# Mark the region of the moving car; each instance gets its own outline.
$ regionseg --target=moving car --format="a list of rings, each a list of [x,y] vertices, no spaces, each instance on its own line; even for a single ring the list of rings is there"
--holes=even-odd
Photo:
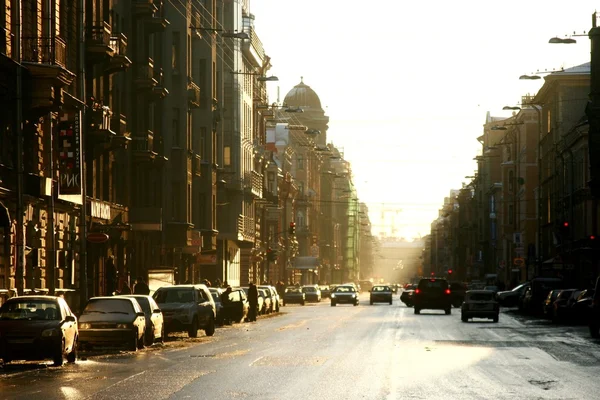
[[[298,304],[305,305],[306,297],[305,299],[305,294],[300,287],[294,286],[290,286],[285,289],[283,299],[282,306],[289,304]]]
[[[76,362],[77,357],[78,327],[77,320],[64,299],[53,296],[23,296],[8,298],[0,308],[0,356],[5,364],[15,360],[40,360],[49,359],[53,360],[55,366],[62,366],[65,356],[70,363]]]
[[[303,293],[304,291],[306,301],[320,302],[321,300],[321,292],[318,286],[316,285],[306,285],[302,286],[302,288]]]
[[[148,295],[123,295],[123,297],[127,297],[134,298],[140,305],[145,315],[146,322],[145,331],[145,337],[144,339],[146,347],[152,345],[155,341],[164,342],[165,333],[164,326],[164,319],[161,311],[159,307],[152,297]]]
[[[331,293],[331,290],[329,286],[327,285],[323,285],[318,288],[320,289],[322,298],[329,298]]]
[[[417,288],[417,284],[408,284],[406,285],[405,285],[403,290],[400,296],[400,300],[408,307],[412,307],[413,305],[412,298],[414,294],[414,290]]]
[[[466,289],[466,285],[461,282],[451,282],[450,285],[452,304],[455,308],[460,308],[464,300]]]
[[[485,318],[492,319],[496,324],[499,320],[499,304],[497,301],[495,292],[491,290],[470,290],[465,293],[465,298],[461,307],[461,322],[467,322],[472,318]]]
[[[333,307],[339,304],[352,304],[358,307],[359,301],[358,291],[354,285],[339,285],[331,294],[331,306]]]
[[[124,345],[130,350],[135,351],[139,348],[143,348],[145,344],[144,339],[146,323],[146,317],[138,301],[132,298],[116,296],[107,296],[105,297],[94,297],[89,299],[79,319],[79,341],[82,346],[95,345]]]
[[[213,336],[215,332],[216,308],[214,301],[206,285],[202,284],[186,284],[161,287],[155,292],[153,297],[163,312],[165,323],[165,332],[170,332],[187,331],[189,337],[197,337],[199,329],[203,329],[207,336]]]
[[[414,314],[420,314],[420,311],[424,309],[444,310],[447,315],[451,314],[452,303],[451,291],[448,282],[445,278],[422,278],[419,282],[417,287],[414,292],[413,297]]]
[[[372,305],[377,302],[385,302],[390,304],[391,306],[393,302],[392,297],[393,291],[391,287],[387,285],[374,285],[370,291],[370,304]]]

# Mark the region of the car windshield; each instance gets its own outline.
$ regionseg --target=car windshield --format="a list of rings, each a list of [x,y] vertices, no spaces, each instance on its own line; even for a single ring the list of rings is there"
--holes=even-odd
[[[5,320],[56,320],[60,319],[59,305],[55,302],[44,300],[36,300],[23,298],[15,301],[9,301],[0,307],[0,319]]]
[[[123,313],[127,314],[134,313],[134,309],[131,301],[124,299],[112,298],[114,299],[91,299],[86,306],[82,314],[101,313]]]
[[[301,289],[296,287],[289,287],[284,291],[287,293],[302,293]]]
[[[350,286],[339,286],[335,289],[335,293],[350,293],[355,292],[355,291],[354,287]]]
[[[141,296],[130,296],[133,298],[139,303],[142,309],[145,313],[151,313],[151,309],[149,301],[147,297]]]
[[[316,292],[316,288],[312,287],[303,287],[302,291],[303,290],[305,292]]]
[[[154,298],[157,303],[188,303],[194,301],[193,290],[189,288],[177,288],[175,289],[160,289],[154,294]]]
[[[387,292],[392,290],[387,286],[374,286],[372,289],[373,292]]]
[[[447,281],[438,279],[428,279],[426,280],[421,280],[418,286],[422,291],[424,289],[435,289],[444,290],[448,288],[448,284]]]

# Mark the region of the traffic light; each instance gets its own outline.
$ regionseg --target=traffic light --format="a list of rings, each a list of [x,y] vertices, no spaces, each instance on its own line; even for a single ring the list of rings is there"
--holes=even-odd
[[[277,252],[270,248],[268,248],[267,251],[267,260],[270,261],[276,261],[277,259]]]
[[[450,269],[448,271],[448,275],[452,275],[453,271],[454,270]]]
[[[295,235],[296,229],[296,224],[294,222],[290,222],[289,227],[289,231],[288,231],[290,235]]]
[[[560,239],[562,243],[565,243],[570,237],[570,224],[568,221],[564,221],[559,225],[558,229],[560,234]]]

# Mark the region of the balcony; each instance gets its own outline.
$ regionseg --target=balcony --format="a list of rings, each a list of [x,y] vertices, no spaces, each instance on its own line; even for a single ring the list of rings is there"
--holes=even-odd
[[[131,65],[131,60],[127,56],[127,38],[123,33],[113,34],[110,38],[110,43],[114,50],[114,54],[112,58],[110,58],[106,68],[105,69],[105,73],[111,74],[114,73],[127,70]]]
[[[44,111],[58,111],[59,107],[63,105],[61,87],[71,85],[76,75],[67,69],[67,56],[66,43],[61,37],[40,37],[28,38],[26,37],[22,39],[22,57],[23,65],[29,73],[27,77],[29,81],[25,83],[31,87],[25,87],[29,92],[31,96],[31,107],[35,109],[40,108]]]
[[[162,0],[154,0],[153,3],[155,7],[155,11],[153,13],[145,14],[143,18],[147,33],[152,33],[163,32],[170,23],[164,16],[164,6]]]
[[[88,61],[99,63],[100,62],[104,62],[107,58],[112,57],[115,53],[114,43],[111,43],[111,27],[107,22],[103,21],[104,22],[86,28],[86,39],[85,43],[86,47],[86,56]]]
[[[138,65],[136,65],[135,74],[135,83],[138,89],[143,91],[152,90],[158,85],[158,81],[155,79],[155,75],[154,62],[150,57],[146,63],[141,63]]]
[[[245,174],[244,185],[244,190],[248,192],[254,196],[260,198],[262,197],[263,181],[263,175],[255,171],[250,171]]]
[[[114,112],[111,118],[110,125],[111,123],[111,129],[116,135],[112,137],[111,144],[111,148],[117,148],[122,147],[127,149],[129,142],[131,142],[130,134],[127,130],[127,123],[126,116],[116,112]]]
[[[188,93],[188,99],[189,107],[192,108],[199,108],[201,104],[201,91],[199,86],[190,79],[192,78],[188,78],[188,85],[187,89]]]
[[[165,97],[169,94],[169,92],[164,85],[164,80],[162,67],[158,69],[154,69],[154,79],[155,79],[157,83],[152,89],[152,95],[153,95],[155,99],[161,99]]]
[[[193,225],[187,222],[183,221],[171,221],[166,224],[166,230],[165,241],[167,245],[175,247],[186,247],[190,244],[191,240],[192,229]]]
[[[137,207],[130,207],[128,219],[133,231],[162,231],[162,208],[156,207]]]
[[[195,178],[196,177],[202,177],[202,160],[200,155],[196,154],[195,153],[192,159],[192,172]]]
[[[94,103],[88,110],[86,114],[88,138],[91,138],[94,144],[109,143],[112,136],[116,135],[114,131],[111,130],[111,123],[112,113],[109,107],[100,105],[99,103]]]
[[[254,239],[256,226],[255,225],[255,219],[239,214],[237,221],[237,234],[238,240],[249,241],[253,241]]]
[[[158,154],[154,150],[154,140],[152,131],[147,131],[147,137],[132,137],[131,146],[134,157],[139,161],[151,161],[155,159]]]
[[[151,15],[158,11],[158,7],[155,4],[155,0],[133,0],[133,11],[134,15],[142,17],[143,16]]]

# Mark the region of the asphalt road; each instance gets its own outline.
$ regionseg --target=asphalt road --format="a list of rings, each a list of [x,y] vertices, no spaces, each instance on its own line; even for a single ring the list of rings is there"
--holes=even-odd
[[[458,308],[449,317],[438,311],[424,311],[416,316],[395,297],[393,305],[382,304],[368,305],[368,294],[362,294],[360,306],[342,305],[330,308],[328,300],[318,304],[285,306],[279,314],[260,318],[258,322],[231,325],[217,329],[215,336],[190,339],[183,335],[170,338],[165,345],[155,345],[136,353],[113,351],[106,355],[95,353],[81,353],[82,359],[77,364],[54,368],[48,363],[19,363],[0,368],[0,399],[241,399],[282,400],[331,399],[586,399],[600,399],[600,342],[591,340],[584,326],[556,326],[543,320],[526,318],[509,311],[503,311],[497,324],[483,320],[462,324]]]

